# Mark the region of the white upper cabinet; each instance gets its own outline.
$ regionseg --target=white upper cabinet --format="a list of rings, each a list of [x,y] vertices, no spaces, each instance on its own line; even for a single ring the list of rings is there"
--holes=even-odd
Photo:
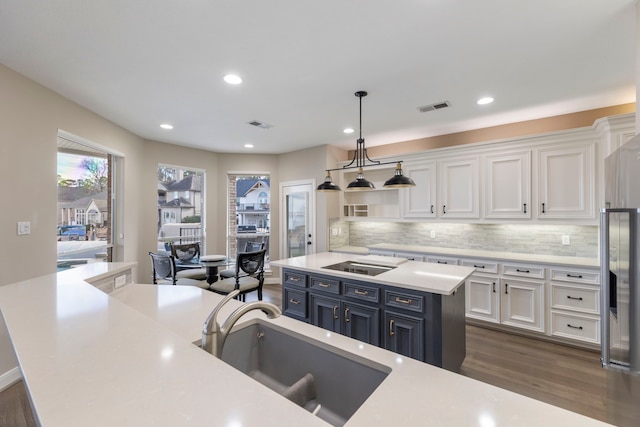
[[[595,219],[595,161],[595,143],[589,143],[571,147],[559,148],[546,148],[538,150],[538,204],[536,208],[538,218],[565,219]]]
[[[409,218],[435,218],[437,209],[436,192],[437,187],[436,182],[436,161],[426,161],[419,163],[407,163],[403,165],[404,174],[409,177],[415,182],[416,186],[406,189],[403,193],[403,216]]]
[[[479,218],[479,170],[478,166],[479,162],[478,157],[444,159],[439,162],[439,175],[438,185],[439,193],[438,216],[444,219],[449,218],[464,218],[475,219]]]
[[[485,200],[484,207],[484,217],[493,219],[522,218],[531,218],[531,150],[519,152],[494,154],[483,156],[483,170],[485,174],[484,189]]]

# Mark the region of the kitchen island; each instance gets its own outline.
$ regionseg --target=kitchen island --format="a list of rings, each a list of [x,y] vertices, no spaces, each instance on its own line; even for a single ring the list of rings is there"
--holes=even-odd
[[[395,352],[422,361],[457,372],[464,360],[466,352],[465,338],[465,280],[476,270],[470,267],[422,263],[395,257],[333,253],[321,253],[270,262],[273,265],[283,267],[283,311],[285,315]]]
[[[72,275],[52,274],[0,287],[0,312],[5,322],[38,421],[43,427],[128,426],[329,426],[325,422],[193,345],[200,336],[203,321],[222,296],[195,287],[127,284],[108,295],[80,279],[84,271],[87,280],[97,271],[79,267]],[[564,427],[607,425],[598,421],[398,355],[388,351],[282,316],[276,319],[265,321],[300,334],[347,357],[361,357],[388,368],[389,375],[347,422],[346,426],[521,426],[560,425]],[[255,310],[240,320],[237,327],[265,316]],[[232,300],[220,313],[223,319],[242,303]]]

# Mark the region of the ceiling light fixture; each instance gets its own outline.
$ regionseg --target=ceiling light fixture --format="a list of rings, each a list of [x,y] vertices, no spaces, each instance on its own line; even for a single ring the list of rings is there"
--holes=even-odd
[[[377,161],[369,159],[365,146],[365,142],[362,136],[362,98],[368,95],[366,91],[359,91],[354,94],[359,98],[359,102],[360,122],[359,120],[360,133],[352,161],[341,168],[328,169],[324,182],[317,187],[317,191],[341,191],[340,187],[332,181],[330,171],[358,168],[358,172],[355,180],[348,184],[347,190],[368,190],[375,189],[375,185],[364,177],[363,168],[370,166],[397,163],[397,165],[394,176],[384,183],[384,188],[402,188],[416,186],[412,179],[403,175],[401,165],[402,161],[384,162]]]
[[[480,99],[477,102],[478,105],[484,105],[492,103],[494,100],[494,98],[490,97],[484,97]]]
[[[354,132],[354,129],[350,128],[345,128],[343,131],[343,133],[348,134],[350,134]]]
[[[243,147],[248,148],[252,148],[255,146],[252,144],[248,143],[243,145],[245,146]]]
[[[224,79],[228,84],[237,85],[241,83],[242,83],[242,81],[241,77],[238,76],[233,74],[229,74],[224,76]]]
[[[164,124],[160,124],[160,127],[163,129],[168,130],[172,130],[174,128],[173,125],[165,123]]]

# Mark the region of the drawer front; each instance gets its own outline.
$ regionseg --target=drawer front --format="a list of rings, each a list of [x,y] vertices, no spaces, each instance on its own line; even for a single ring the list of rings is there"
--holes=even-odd
[[[524,277],[544,279],[545,277],[545,271],[544,267],[527,265],[519,264],[503,264],[503,274],[513,276],[520,277]]]
[[[283,291],[283,304],[285,315],[302,319],[307,319],[307,292],[302,290],[287,288],[285,287]]]
[[[456,258],[447,257],[443,256],[436,256],[430,255],[426,257],[426,261],[431,263],[444,264],[454,265],[458,265],[458,259]]]
[[[551,321],[552,335],[555,336],[573,339],[596,344],[600,344],[600,319],[596,317],[591,317],[575,315],[551,311]]]
[[[599,271],[584,271],[565,269],[550,269],[550,276],[551,280],[556,281],[565,281],[569,282],[597,285],[600,283],[600,275]]]
[[[377,288],[354,283],[343,282],[343,291],[345,296],[353,298],[360,300],[378,303],[379,301],[380,290]]]
[[[386,306],[390,307],[399,308],[412,311],[419,312],[423,312],[424,306],[424,298],[421,296],[408,293],[401,292],[393,290],[385,290],[385,302]]]
[[[551,283],[551,304],[553,309],[563,309],[577,311],[592,314],[599,314],[600,298],[600,289],[595,287],[591,288],[578,286],[575,286]]]
[[[284,284],[289,285],[301,287],[306,288],[306,275],[303,273],[299,273],[286,270],[284,272]]]
[[[425,256],[420,254],[410,253],[401,252],[397,252],[393,254],[395,257],[404,258],[408,260],[414,261],[418,261],[422,262],[425,261]]]
[[[466,260],[461,260],[461,265],[476,268],[475,273],[490,274],[498,274],[498,263],[491,261],[480,260],[472,259]]]
[[[310,276],[309,280],[310,282],[310,289],[318,290],[334,294],[340,294],[340,280],[323,277]]]

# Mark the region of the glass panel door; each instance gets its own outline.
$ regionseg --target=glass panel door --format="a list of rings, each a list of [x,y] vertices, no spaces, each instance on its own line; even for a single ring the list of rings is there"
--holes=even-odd
[[[307,255],[315,252],[315,246],[312,223],[313,214],[312,203],[313,185],[309,184],[295,185],[288,185],[284,184],[282,189],[284,200],[285,215],[284,252],[283,256],[286,258]]]

